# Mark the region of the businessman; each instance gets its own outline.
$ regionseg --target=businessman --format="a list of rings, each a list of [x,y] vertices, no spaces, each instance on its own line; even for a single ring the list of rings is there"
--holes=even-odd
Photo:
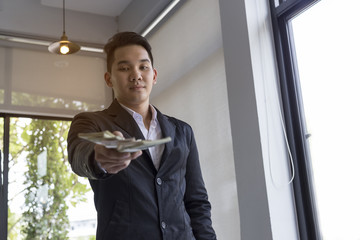
[[[94,200],[98,218],[97,239],[112,240],[209,240],[217,239],[212,225],[210,212],[211,208],[202,176],[197,149],[192,129],[188,124],[175,118],[163,114],[149,102],[149,97],[153,87],[157,81],[157,72],[153,65],[153,58],[150,45],[144,37],[132,32],[122,32],[114,35],[105,46],[104,50],[107,55],[107,71],[104,76],[107,85],[113,89],[115,98],[109,107],[102,111],[81,113],[74,117],[68,136],[68,145],[69,161],[74,172],[81,176],[88,177],[94,193]],[[145,150],[132,153],[119,152],[114,149],[108,149],[101,145],[94,144],[79,138],[77,133],[98,132],[107,130],[117,135],[130,138],[153,140],[170,136],[172,141],[165,144],[155,146]]]

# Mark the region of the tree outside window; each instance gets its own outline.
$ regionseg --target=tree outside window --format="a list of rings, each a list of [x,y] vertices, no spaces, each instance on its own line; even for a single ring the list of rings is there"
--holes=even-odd
[[[95,239],[94,235],[69,238],[69,232],[71,231],[69,217],[69,207],[76,207],[81,203],[87,201],[86,193],[91,191],[85,179],[73,174],[68,163],[67,150],[67,135],[70,124],[70,121],[46,120],[41,119],[19,118],[13,117],[10,121],[9,177],[8,194],[8,239],[29,239],[33,240],[42,239]],[[3,136],[3,120],[0,127]]]

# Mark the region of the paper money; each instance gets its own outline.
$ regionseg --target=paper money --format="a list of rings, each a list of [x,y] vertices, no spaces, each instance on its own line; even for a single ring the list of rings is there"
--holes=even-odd
[[[154,140],[144,140],[140,139],[136,140],[135,138],[124,138],[120,136],[115,135],[109,131],[105,131],[103,132],[80,133],[79,132],[78,137],[92,142],[98,144],[105,146],[107,148],[112,148],[116,149],[120,152],[134,152],[147,149],[147,148],[166,143],[171,141],[170,137]]]

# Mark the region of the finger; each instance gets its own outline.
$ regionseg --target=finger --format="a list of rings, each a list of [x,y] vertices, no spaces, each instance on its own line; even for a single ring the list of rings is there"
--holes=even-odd
[[[131,155],[131,157],[133,160],[137,158],[142,155],[142,151],[140,150],[136,152],[133,152]]]
[[[126,161],[132,160],[131,156],[126,157],[122,158],[109,158],[106,156],[100,154],[96,154],[98,155],[95,155],[95,160],[101,164],[103,167],[106,164],[110,165],[114,165],[121,164]]]
[[[122,152],[118,152],[117,150],[113,149],[109,149],[101,145],[95,145],[94,148],[95,155],[95,159],[106,159],[109,161],[113,161],[115,162],[121,160],[127,160],[132,157],[130,153]]]
[[[121,159],[113,159],[109,160],[105,158],[101,158],[100,156],[100,162],[102,167],[106,167],[110,168],[112,167],[121,166],[125,164],[126,166],[127,167],[130,163],[132,160],[136,160],[138,157],[142,155],[142,151],[137,151],[139,152],[135,152],[128,155],[128,157],[125,157]]]
[[[132,160],[127,160],[129,161],[124,161],[120,163],[116,164],[107,164],[103,167],[108,173],[115,174],[125,169],[130,165],[131,161]]]
[[[141,155],[142,155],[142,151],[132,152],[131,154],[126,160],[108,161],[103,161],[99,162],[99,163],[103,169],[110,173],[110,172],[114,174],[128,167],[132,161],[136,159]]]
[[[125,161],[118,164],[109,166],[106,168],[108,172],[115,173],[119,172],[119,171],[123,170],[129,166],[131,162],[131,160],[127,160],[129,161]]]
[[[117,136],[124,137],[122,133],[119,131],[114,131],[113,134]]]

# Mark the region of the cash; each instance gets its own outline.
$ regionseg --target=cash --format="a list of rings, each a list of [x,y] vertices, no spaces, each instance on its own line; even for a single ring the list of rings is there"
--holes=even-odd
[[[171,137],[164,138],[155,140],[146,140],[131,138],[126,138],[119,136],[115,135],[109,131],[105,131],[103,132],[78,133],[78,137],[94,143],[102,145],[108,148],[116,149],[120,152],[135,152],[140,150],[144,150],[157,145],[166,143],[171,141]]]

